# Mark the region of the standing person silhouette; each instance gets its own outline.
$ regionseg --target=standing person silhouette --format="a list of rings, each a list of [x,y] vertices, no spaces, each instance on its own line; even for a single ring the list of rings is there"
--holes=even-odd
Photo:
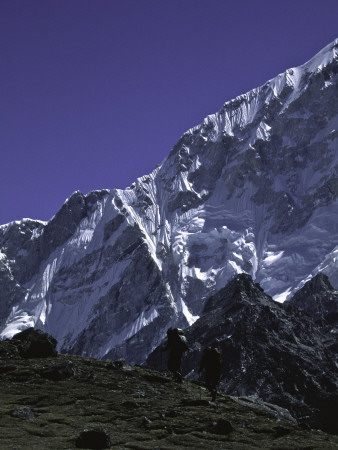
[[[175,328],[169,328],[167,331],[167,343],[163,350],[164,351],[169,349],[168,365],[168,369],[172,372],[174,380],[181,383],[183,380],[181,368],[181,362],[183,353],[188,350],[188,346],[187,341],[182,330]]]
[[[205,386],[210,392],[212,396],[212,401],[215,401],[217,393],[217,386],[219,381],[221,370],[221,356],[220,351],[213,345],[205,349],[203,354],[198,372],[199,374],[204,368],[205,374]]]

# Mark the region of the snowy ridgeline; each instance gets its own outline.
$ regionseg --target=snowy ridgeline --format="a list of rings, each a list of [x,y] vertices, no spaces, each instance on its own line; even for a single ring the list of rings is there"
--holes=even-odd
[[[337,163],[338,133],[338,110],[337,67],[338,43],[337,39],[303,66],[287,70],[262,86],[225,104],[218,113],[208,116],[202,124],[187,131],[174,147],[166,160],[151,174],[140,178],[125,190],[95,191],[85,196],[78,192],[74,193],[49,223],[26,219],[0,227],[0,316],[2,337],[9,337],[29,325],[44,329],[56,337],[62,350],[91,356],[115,358],[127,355],[135,362],[141,362],[163,337],[167,327],[174,325],[184,327],[192,323],[201,315],[206,298],[222,287],[237,273],[248,272],[275,300],[283,302],[320,270],[328,274],[332,283],[338,287],[337,254],[338,250]]]

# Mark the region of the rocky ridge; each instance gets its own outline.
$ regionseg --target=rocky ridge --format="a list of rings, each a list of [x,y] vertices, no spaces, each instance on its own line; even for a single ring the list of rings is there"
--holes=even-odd
[[[329,333],[335,334],[338,332],[337,328],[338,320],[338,291],[333,288],[328,277],[322,273],[318,273],[315,277],[311,279],[288,301],[284,305],[287,310],[292,311],[300,310],[305,313],[315,321],[315,323],[328,330]]]
[[[204,315],[185,331],[191,349],[184,355],[183,372],[188,378],[198,380],[196,371],[204,348],[214,344],[221,350],[223,357],[222,370],[219,388],[226,395],[247,396],[277,405],[287,409],[298,422],[313,427],[336,433],[336,418],[338,414],[338,362],[337,341],[338,323],[334,314],[338,307],[337,292],[333,289],[325,275],[319,274],[307,283],[293,299],[283,304],[275,303],[249,275],[243,274],[237,276],[206,302]],[[158,347],[147,359],[146,366],[156,369],[165,368],[161,347]]]

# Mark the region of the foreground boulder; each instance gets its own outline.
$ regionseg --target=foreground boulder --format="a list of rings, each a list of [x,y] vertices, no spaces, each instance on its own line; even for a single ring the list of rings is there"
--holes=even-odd
[[[79,436],[76,441],[76,447],[78,448],[93,449],[97,450],[102,449],[106,449],[111,447],[111,441],[109,436],[104,429],[98,428],[99,429],[87,430],[83,431]]]
[[[30,421],[35,419],[35,415],[34,414],[30,408],[23,406],[25,407],[21,407],[17,408],[11,412],[11,416],[14,417]]]
[[[33,358],[39,358],[56,357],[57,353],[56,348],[57,342],[55,338],[49,334],[33,328],[29,328],[15,335],[12,339],[12,343],[16,346],[21,357],[26,359]]]

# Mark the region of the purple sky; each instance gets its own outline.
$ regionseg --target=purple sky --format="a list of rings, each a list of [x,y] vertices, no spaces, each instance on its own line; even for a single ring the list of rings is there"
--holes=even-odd
[[[138,177],[149,173],[166,157],[177,140],[187,129],[201,122],[205,116],[219,110],[223,103],[260,85],[288,68],[302,64],[338,36],[338,0],[249,0],[34,0],[0,0],[0,149],[1,153],[0,202],[0,224],[26,217],[48,220],[55,214],[67,197],[78,189],[85,193],[95,189],[127,187]]]

